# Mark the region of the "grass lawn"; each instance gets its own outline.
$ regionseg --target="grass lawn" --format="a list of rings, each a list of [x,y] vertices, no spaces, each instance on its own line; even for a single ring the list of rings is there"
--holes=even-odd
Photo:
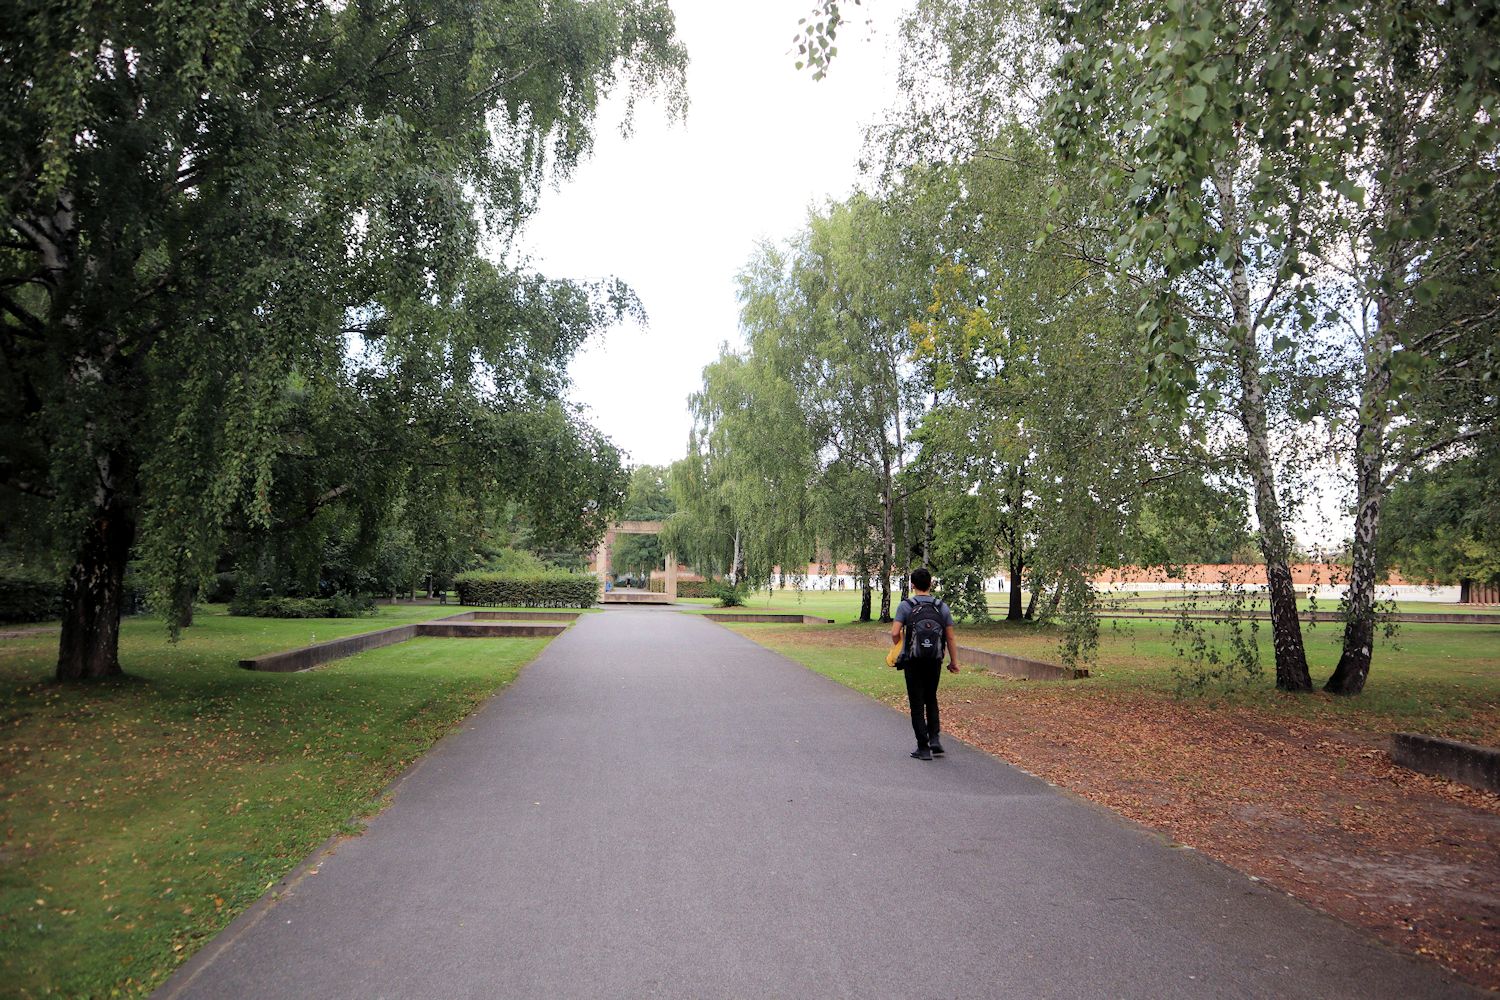
[[[1379,639],[1366,693],[1354,699],[1323,695],[1291,696],[1276,692],[1268,628],[1261,628],[1259,643],[1264,676],[1249,689],[1230,693],[1214,692],[1209,700],[1365,730],[1413,730],[1500,746],[1500,626],[1403,624],[1394,642]],[[884,666],[882,640],[888,625],[790,626],[746,623],[736,629],[819,672],[872,696],[898,700],[905,695],[901,674]],[[1101,626],[1099,655],[1090,680],[1045,684],[1052,696],[1062,698],[1111,698],[1124,693],[1169,697],[1175,693],[1173,666],[1181,662],[1174,652],[1171,621],[1105,621]],[[1058,630],[1002,623],[958,627],[960,644],[1057,663]],[[1304,640],[1315,684],[1331,673],[1339,653],[1337,628],[1326,625],[1304,631]],[[955,692],[967,687],[1006,689],[1017,682],[980,671],[945,676],[944,687]]]
[[[421,639],[365,653],[301,674],[255,673],[236,667],[239,658],[458,612],[459,607],[382,606],[377,618],[275,621],[202,612],[179,644],[170,644],[159,621],[127,619],[120,644],[126,679],[87,686],[53,684],[55,635],[0,641],[0,983],[0,994],[19,997],[143,995],[327,837],[357,830],[356,820],[379,808],[381,791],[397,774],[537,655],[547,639]]]

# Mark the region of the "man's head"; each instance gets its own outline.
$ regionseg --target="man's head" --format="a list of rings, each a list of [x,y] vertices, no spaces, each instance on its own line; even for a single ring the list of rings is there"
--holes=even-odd
[[[919,567],[911,573],[910,580],[912,587],[918,591],[925,592],[931,590],[932,580],[932,573],[925,567]]]

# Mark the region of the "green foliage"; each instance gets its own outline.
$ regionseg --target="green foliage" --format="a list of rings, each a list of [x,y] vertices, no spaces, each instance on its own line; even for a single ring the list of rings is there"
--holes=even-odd
[[[1123,563],[1141,566],[1171,566],[1202,563],[1210,564],[1233,563],[1252,553],[1254,537],[1250,531],[1246,495],[1239,489],[1216,485],[1190,469],[1160,481],[1143,491],[1137,515],[1124,540]]]
[[[460,573],[453,581],[461,605],[486,606],[561,608],[585,608],[597,603],[599,580],[592,574],[554,572],[521,574],[473,572]]]
[[[202,599],[206,602],[227,604],[234,598],[238,588],[239,574],[231,571],[216,573],[201,594]]]
[[[716,481],[723,474],[717,466],[712,467],[700,444],[700,435],[696,432],[690,436],[687,455],[672,464],[668,471],[667,482],[675,509],[658,536],[662,545],[701,573],[714,574],[727,571],[733,558],[734,533],[731,514]]]
[[[1215,599],[1198,592],[1188,592],[1181,606],[1181,615],[1172,623],[1172,643],[1176,658],[1170,667],[1175,689],[1180,694],[1202,695],[1211,691],[1233,692],[1251,688],[1262,680],[1261,654],[1258,643],[1259,621],[1245,612],[1252,610],[1254,596],[1240,581],[1224,580]],[[1193,613],[1205,607],[1217,612],[1210,616],[1200,616]]]
[[[739,607],[744,605],[749,587],[742,583],[730,584],[724,581],[714,580],[707,582],[707,588],[708,596],[716,600],[719,608]],[[692,596],[683,594],[679,591],[679,596]]]
[[[378,613],[373,600],[345,594],[336,594],[326,598],[269,597],[260,599],[236,599],[230,602],[229,610],[232,615],[268,618],[294,619],[309,618],[354,618],[371,616]]]
[[[553,281],[487,260],[481,246],[504,246],[532,209],[544,181],[568,171],[590,150],[595,113],[605,95],[623,87],[631,100],[659,91],[680,111],[686,58],[664,0],[566,0],[525,7],[507,3],[305,4],[274,0],[266,4],[178,7],[107,1],[87,9],[30,3],[15,11],[0,42],[0,184],[9,242],[0,251],[0,484],[45,508],[47,526],[93,606],[106,607],[95,561],[122,562],[132,543],[169,626],[184,620],[198,584],[214,569],[226,521],[253,532],[295,528],[335,498],[359,505],[362,550],[397,493],[441,511],[458,474],[517,489],[559,531],[597,537],[620,475],[604,442],[557,406],[568,359],[587,336],[642,310],[622,284]],[[338,434],[308,436],[307,411]],[[450,474],[434,487],[424,473],[435,466]]]
[[[1419,469],[1393,487],[1385,503],[1385,529],[1381,534],[1379,563],[1382,569],[1398,569],[1408,581],[1456,584],[1464,579],[1500,583],[1500,447],[1492,438],[1483,450],[1424,469]]]
[[[550,568],[543,559],[531,552],[521,549],[507,547],[485,553],[478,569],[493,573],[516,575],[533,575],[546,572]]]
[[[934,493],[944,497],[935,504],[936,513],[931,565],[937,569],[939,594],[948,605],[957,619],[973,622],[987,622],[990,618],[986,592],[986,580],[993,575],[999,561],[998,533],[994,526],[996,508],[978,495],[964,494],[954,495],[935,489]]]
[[[63,610],[61,587],[57,581],[31,577],[3,576],[0,580],[0,623],[47,621],[58,618]]]
[[[679,599],[712,599],[716,597],[715,588],[721,584],[717,579],[697,580],[685,580],[679,579],[677,585],[677,595]],[[665,588],[664,580],[652,580],[652,591],[663,592]]]

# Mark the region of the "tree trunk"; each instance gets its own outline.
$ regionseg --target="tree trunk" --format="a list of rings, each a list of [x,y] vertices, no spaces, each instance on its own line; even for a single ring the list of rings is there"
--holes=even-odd
[[[1026,560],[1023,545],[1024,536],[1021,518],[1021,513],[1024,502],[1025,480],[1025,466],[1023,462],[1014,471],[1011,478],[1010,521],[1008,536],[1010,582],[1007,621],[1022,621],[1023,577]],[[1024,617],[1031,618],[1029,610]]]
[[[1385,437],[1389,419],[1385,402],[1390,392],[1390,357],[1395,345],[1395,317],[1390,295],[1382,293],[1377,304],[1377,335],[1366,355],[1359,425],[1355,434],[1356,509],[1350,578],[1344,602],[1345,626],[1340,660],[1323,689],[1333,694],[1356,695],[1363,691],[1371,665],[1376,625],[1374,601],[1377,541],[1384,490]]]
[[[1013,544],[1008,558],[1009,570],[1009,601],[1006,621],[1018,621],[1023,619],[1023,563]],[[1033,607],[1035,602],[1033,598]]]
[[[1382,497],[1379,492],[1378,471],[1375,476],[1377,489],[1362,501],[1356,517],[1351,575],[1345,602],[1345,626],[1341,656],[1333,673],[1324,686],[1324,690],[1333,694],[1354,695],[1362,693],[1370,670],[1376,627],[1374,603],[1375,568],[1375,551]],[[1364,477],[1361,469],[1361,492],[1364,492]],[[1365,464],[1361,454],[1360,465]]]
[[[868,557],[865,553],[861,553],[860,568],[861,603],[858,621],[867,622],[871,620],[872,602],[872,590],[870,582],[870,570]]]
[[[1290,550],[1275,484],[1275,470],[1270,448],[1264,388],[1261,379],[1261,361],[1252,322],[1249,283],[1241,250],[1233,182],[1222,165],[1215,178],[1223,213],[1223,223],[1233,254],[1230,294],[1233,317],[1229,337],[1237,365],[1240,384],[1239,416],[1247,441],[1247,465],[1253,483],[1256,513],[1260,528],[1261,549],[1266,565],[1276,669],[1276,687],[1281,690],[1301,692],[1312,691],[1288,559]]]
[[[729,576],[729,582],[731,586],[735,586],[739,580],[738,573],[740,558],[740,549],[741,535],[738,526],[735,531],[732,555]]]
[[[123,499],[113,492],[105,492],[89,521],[64,588],[64,607],[56,676],[59,681],[88,680],[120,675],[118,642],[124,592],[123,581],[135,532],[134,521]],[[101,477],[110,483],[110,458],[101,460]]]
[[[930,545],[934,530],[932,507],[930,500],[924,500],[924,525],[921,543],[921,551],[922,565],[930,569]]]
[[[894,561],[894,517],[891,475],[891,461],[888,453],[882,453],[883,474],[881,498],[882,512],[882,547],[880,565],[881,576],[880,580],[881,600],[879,621],[889,623],[892,619],[890,578]]]

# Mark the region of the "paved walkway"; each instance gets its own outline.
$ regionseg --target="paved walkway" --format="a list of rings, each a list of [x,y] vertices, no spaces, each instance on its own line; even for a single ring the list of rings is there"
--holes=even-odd
[[[744,998],[1438,997],[1472,995],[1433,969],[1402,958],[1364,935],[949,739],[948,759],[923,764],[907,757],[910,732],[903,717],[709,622],[665,609],[615,609],[581,619],[501,694],[419,764],[363,835],[343,842],[275,901],[246,913],[162,988],[165,997]]]

